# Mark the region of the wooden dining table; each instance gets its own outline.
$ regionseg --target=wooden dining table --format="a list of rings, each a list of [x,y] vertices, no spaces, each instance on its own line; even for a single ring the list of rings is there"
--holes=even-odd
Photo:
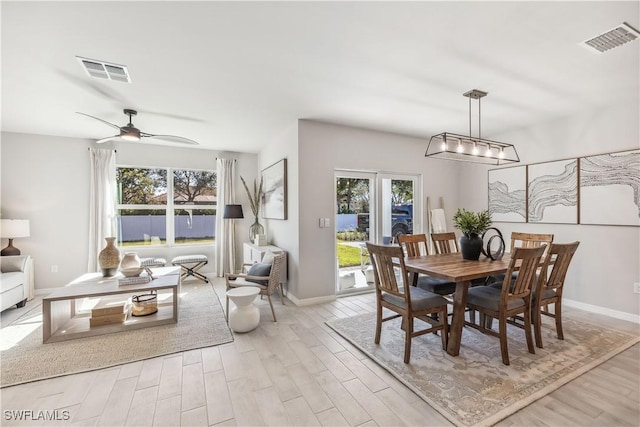
[[[453,311],[447,348],[447,353],[453,356],[457,356],[460,349],[468,289],[472,280],[491,276],[506,272],[511,259],[509,254],[505,253],[501,260],[492,260],[482,256],[478,261],[466,260],[462,258],[460,253],[443,254],[411,257],[404,258],[406,268],[409,272],[428,275],[456,283],[456,289],[453,302]]]

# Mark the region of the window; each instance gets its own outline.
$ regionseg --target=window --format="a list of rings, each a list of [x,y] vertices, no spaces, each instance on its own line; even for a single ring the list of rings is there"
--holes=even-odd
[[[117,167],[118,200],[118,240],[121,246],[135,246],[159,244],[177,245],[186,244],[210,244],[214,242],[215,234],[215,220],[217,205],[217,176],[215,171],[163,168]]]

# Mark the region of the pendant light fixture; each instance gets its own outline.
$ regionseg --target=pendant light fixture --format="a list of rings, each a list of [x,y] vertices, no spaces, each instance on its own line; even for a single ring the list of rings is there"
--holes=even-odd
[[[481,98],[487,95],[487,92],[474,89],[462,94],[469,99],[469,135],[467,136],[446,132],[432,136],[429,142],[425,156],[445,159],[478,163],[499,165],[503,164],[520,162],[514,145],[481,138],[481,113],[480,102]],[[478,100],[478,133],[477,137],[473,137],[471,133],[471,99]]]

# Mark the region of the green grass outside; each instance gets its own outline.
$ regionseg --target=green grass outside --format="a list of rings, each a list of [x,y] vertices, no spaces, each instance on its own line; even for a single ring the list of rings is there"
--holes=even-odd
[[[340,268],[344,267],[357,266],[361,266],[361,253],[360,248],[338,243],[337,244],[337,254]]]

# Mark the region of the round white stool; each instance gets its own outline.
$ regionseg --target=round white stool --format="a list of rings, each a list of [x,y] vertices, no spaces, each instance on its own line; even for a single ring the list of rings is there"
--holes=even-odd
[[[254,329],[258,326],[260,319],[260,314],[258,308],[252,303],[260,292],[260,288],[251,286],[231,288],[226,294],[236,306],[229,311],[229,325],[232,330],[236,332],[248,332]]]

